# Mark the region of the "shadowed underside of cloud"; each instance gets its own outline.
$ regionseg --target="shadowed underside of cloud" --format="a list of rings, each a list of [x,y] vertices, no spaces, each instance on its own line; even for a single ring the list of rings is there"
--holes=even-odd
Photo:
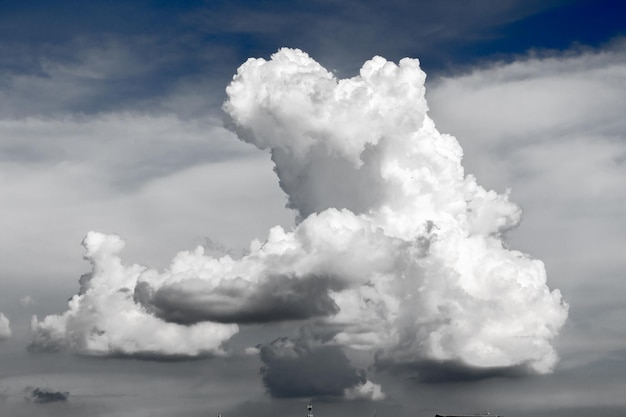
[[[202,248],[178,254],[164,272],[122,264],[119,254],[125,243],[117,236],[89,232],[83,243],[92,268],[64,314],[33,320],[34,347],[66,348],[82,354],[185,355],[222,354],[222,344],[238,331],[237,324],[301,320],[313,330],[307,341],[291,342],[283,339],[261,349],[266,386],[278,396],[292,396],[318,389],[293,386],[289,392],[283,368],[306,367],[321,358],[335,358],[341,376],[329,395],[360,396],[378,391],[347,364],[342,348],[377,350],[379,361],[395,366],[415,364],[442,364],[445,369],[526,369],[541,373],[550,372],[558,359],[551,343],[568,315],[558,290],[549,290],[543,263],[506,246],[501,237],[520,222],[521,210],[504,195],[483,189],[461,166],[462,150],[454,137],[440,134],[427,114],[423,74],[416,59],[404,59],[397,65],[377,56],[364,64],[358,76],[340,81],[301,50],[282,49],[269,60],[251,59],[241,66],[227,90],[229,99],[224,105],[231,126],[243,140],[270,151],[282,189],[287,193],[290,207],[298,211],[299,224],[289,231],[277,226],[271,229],[265,242],[253,241],[248,254],[239,259],[207,256]]]
[[[332,315],[338,313],[338,307],[329,295],[330,289],[337,284],[331,279],[314,275],[305,277],[291,276],[271,276],[255,288],[251,288],[245,285],[228,287],[224,286],[214,287],[199,279],[195,280],[191,279],[181,283],[164,284],[155,291],[144,280],[135,287],[135,300],[140,303],[149,311],[166,321],[185,324],[190,324],[206,321],[212,321],[222,323],[262,323],[291,320],[302,320],[314,317]]]

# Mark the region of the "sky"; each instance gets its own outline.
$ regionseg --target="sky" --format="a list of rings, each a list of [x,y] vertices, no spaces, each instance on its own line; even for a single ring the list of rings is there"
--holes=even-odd
[[[618,0],[272,1],[41,1],[0,3],[0,414],[14,416],[249,416],[303,415],[312,399],[314,416],[426,416],[488,412],[506,416],[623,416],[626,412],[626,301],[626,234],[626,6]],[[33,389],[70,393],[67,401],[37,403],[30,394]]]

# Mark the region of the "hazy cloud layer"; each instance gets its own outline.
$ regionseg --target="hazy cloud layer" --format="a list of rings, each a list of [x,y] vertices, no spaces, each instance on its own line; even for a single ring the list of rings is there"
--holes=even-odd
[[[0,260],[5,277],[11,277],[11,288],[19,288],[14,299],[30,293],[37,301],[39,315],[61,310],[86,266],[76,254],[86,231],[93,229],[118,233],[131,243],[124,253],[133,261],[159,268],[166,267],[174,254],[181,250],[195,247],[207,236],[233,248],[247,248],[251,239],[265,237],[269,227],[278,224],[291,225],[293,215],[283,208],[285,197],[276,183],[269,157],[236,139],[235,135],[221,127],[221,115],[187,121],[172,113],[132,113],[119,112],[94,115],[68,115],[57,117],[31,117],[20,119],[0,119],[0,185],[0,199],[11,203],[3,206],[0,227],[8,238],[0,240]],[[43,294],[49,295],[48,286],[52,282],[61,297],[40,297],[32,288],[40,288]],[[248,210],[253,205],[258,211],[251,217]]]
[[[430,364],[474,368],[525,369],[542,373],[551,372],[558,358],[552,344],[568,314],[558,290],[549,291],[543,263],[506,247],[501,237],[519,223],[522,211],[504,195],[483,189],[461,166],[462,149],[452,136],[440,134],[427,114],[423,74],[417,60],[404,59],[397,65],[377,56],[364,64],[358,77],[340,81],[301,51],[282,49],[269,60],[251,59],[241,66],[227,91],[229,98],[224,107],[241,138],[271,152],[282,189],[288,194],[290,206],[298,211],[300,222],[291,232],[278,226],[271,230],[265,242],[253,241],[248,254],[240,258],[207,256],[202,248],[178,254],[163,273],[135,265],[125,267],[118,255],[124,245],[118,236],[89,233],[83,243],[94,270],[81,279],[81,291],[71,299],[67,313],[33,321],[33,349],[67,348],[78,353],[94,355],[190,356],[221,353],[221,344],[237,332],[237,323],[309,320],[312,341],[324,345],[301,356],[305,358],[323,352],[340,352],[340,348],[376,350],[380,364]],[[360,382],[341,384],[344,395],[350,398],[377,395],[375,386]]]

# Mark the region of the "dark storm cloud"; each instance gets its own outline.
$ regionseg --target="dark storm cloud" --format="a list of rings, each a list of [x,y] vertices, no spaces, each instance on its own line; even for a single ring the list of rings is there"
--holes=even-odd
[[[215,288],[202,280],[187,280],[162,286],[155,291],[151,289],[147,282],[140,282],[135,289],[135,299],[159,317],[167,321],[185,324],[190,324],[205,321],[211,321],[223,323],[259,323],[290,320],[299,320],[335,314],[339,311],[337,305],[329,295],[331,289],[339,289],[337,283],[327,277],[312,275],[302,278],[286,275],[269,277],[256,288],[249,285],[238,285],[223,286]]]
[[[311,347],[299,340],[293,340],[286,338],[278,338],[268,345],[260,345],[260,357],[263,364],[261,371],[263,382],[269,394],[274,398],[343,396],[346,389],[359,385],[363,385],[366,381],[364,372],[354,368],[350,363],[344,352],[337,346],[329,346]]]
[[[65,116],[62,120],[40,117],[12,120],[2,120],[0,108],[0,163],[15,163],[25,166],[47,169],[63,164],[70,165],[81,165],[87,160],[91,160],[87,169],[98,169],[106,173],[98,176],[96,180],[103,180],[111,186],[122,191],[134,191],[150,182],[194,167],[220,162],[224,160],[250,155],[248,147],[233,140],[233,134],[220,127],[218,118],[190,121],[172,114],[111,113],[107,114]]]

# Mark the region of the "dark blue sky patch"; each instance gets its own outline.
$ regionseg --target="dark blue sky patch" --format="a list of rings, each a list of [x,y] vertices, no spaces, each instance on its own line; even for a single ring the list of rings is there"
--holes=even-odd
[[[598,47],[616,37],[626,35],[626,26],[623,19],[626,14],[626,3],[618,0],[578,0],[574,1],[565,1],[556,7],[531,15],[502,27],[497,36],[491,39],[471,45],[467,53],[478,57],[494,55],[521,54],[531,49],[539,49],[564,50],[576,45]]]
[[[179,2],[142,0],[138,2],[4,2],[0,7],[0,87],[14,104],[13,115],[41,114],[70,112],[95,113],[117,109],[151,110],[155,102],[162,102],[191,80],[205,89],[206,105],[216,110],[225,97],[223,91],[238,66],[251,56],[267,58],[281,47],[301,48],[341,78],[354,76],[364,61],[377,54],[395,62],[406,56],[418,57],[429,77],[450,73],[494,57],[500,58],[522,54],[531,49],[565,49],[575,43],[596,46],[624,33],[623,3],[614,0],[590,1],[447,1],[366,1],[281,1],[259,2],[245,1]],[[47,88],[24,92],[14,82],[15,77],[31,76],[59,84],[57,67],[69,68],[62,78],[67,96],[39,97]],[[106,64],[117,59],[117,65],[93,79],[84,79],[84,66]],[[120,50],[119,56],[107,56],[112,43]],[[27,93],[30,108],[20,108],[20,100]],[[102,63],[85,61],[96,58],[102,53]]]

